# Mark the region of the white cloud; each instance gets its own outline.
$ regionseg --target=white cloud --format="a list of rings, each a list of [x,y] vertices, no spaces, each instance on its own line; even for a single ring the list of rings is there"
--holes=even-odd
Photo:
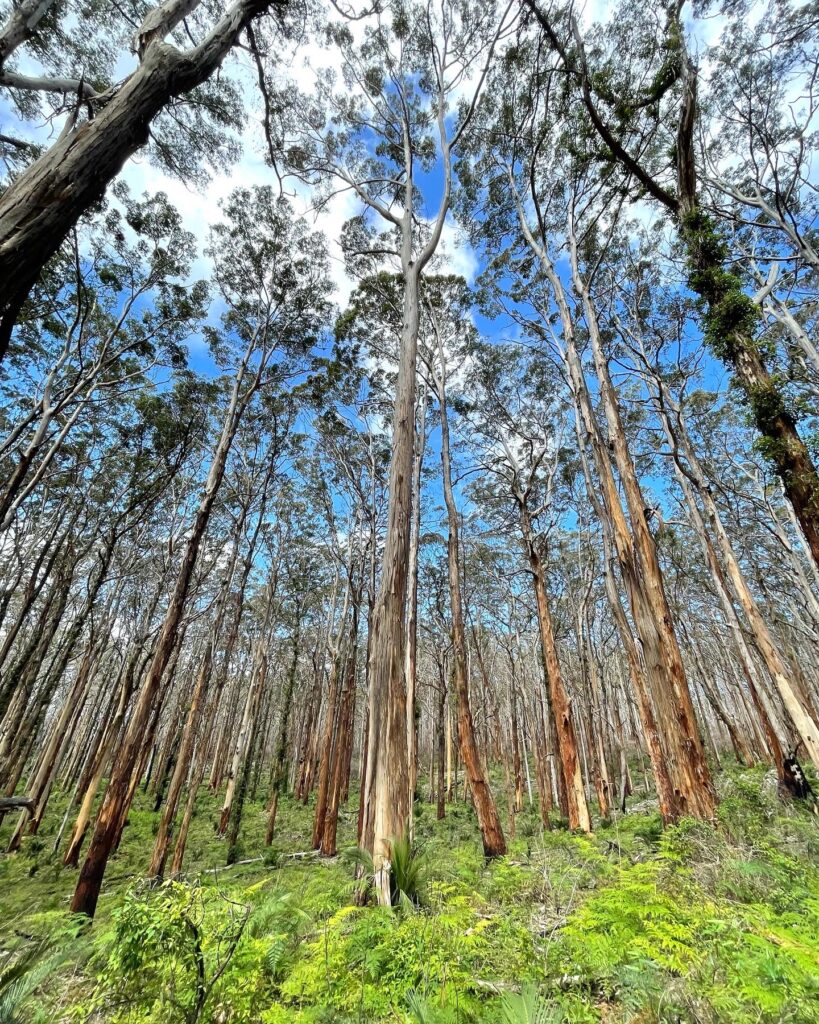
[[[220,205],[234,189],[278,184],[278,180],[262,154],[263,140],[260,126],[264,112],[255,82],[255,71],[240,54],[231,61],[230,71],[243,85],[248,101],[246,141],[241,159],[226,172],[214,175],[204,188],[197,188],[170,176],[152,163],[144,152],[129,160],[121,174],[134,196],[163,190],[181,215],[185,228],[193,233],[198,242],[199,254],[192,271],[192,279],[210,277],[211,261],[204,254],[210,227],[220,219]],[[327,238],[330,261],[330,273],[334,288],[334,300],[340,305],[345,304],[356,284],[346,272],[339,242],[344,222],[360,211],[360,203],[352,192],[341,192],[334,196],[318,211],[314,210],[311,189],[289,179],[284,186],[297,215],[305,218],[313,230],[321,231]],[[341,76],[342,60],[340,49],[312,36],[308,43],[300,43],[291,54],[282,55],[280,64],[284,76],[292,75],[300,89],[309,92],[314,88],[320,71],[329,68]],[[363,36],[364,23],[354,22],[351,27],[354,37]]]

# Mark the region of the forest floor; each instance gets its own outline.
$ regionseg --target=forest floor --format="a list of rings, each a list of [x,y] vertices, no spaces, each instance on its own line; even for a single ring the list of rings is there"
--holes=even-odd
[[[472,809],[462,801],[448,805],[446,820],[436,821],[434,807],[421,802],[416,809],[416,854],[407,888],[417,894],[418,904],[404,898],[397,908],[356,907],[353,858],[292,857],[308,850],[313,808],[284,801],[273,849],[263,848],[265,816],[261,801],[245,805],[243,863],[224,870],[226,843],[214,835],[218,799],[203,792],[190,838],[185,881],[150,887],[140,878],[148,860],[158,816],[142,794],[109,869],[96,920],[90,929],[65,912],[77,876],[50,853],[63,808],[59,806],[19,854],[0,858],[0,1024],[11,1021],[308,1024],[469,1024],[546,1024],[550,1022],[725,1022],[740,1024],[819,1022],[819,821],[806,808],[782,805],[765,769],[729,769],[718,774],[721,804],[715,825],[686,821],[664,831],[650,801],[635,799],[627,814],[583,837],[559,828],[544,833],[533,810],[519,812],[508,857],[485,864]],[[2,983],[2,952],[29,950],[28,970],[15,984]],[[339,848],[355,841],[354,794],[340,821]]]

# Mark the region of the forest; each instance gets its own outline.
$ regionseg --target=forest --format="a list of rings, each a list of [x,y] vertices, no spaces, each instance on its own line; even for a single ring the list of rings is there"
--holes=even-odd
[[[0,1024],[819,1024],[819,0],[106,0],[0,0]]]

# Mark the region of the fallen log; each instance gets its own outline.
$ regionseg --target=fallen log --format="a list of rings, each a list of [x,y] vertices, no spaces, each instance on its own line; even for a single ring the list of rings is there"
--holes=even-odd
[[[35,801],[30,797],[0,797],[0,814],[15,810],[22,809],[27,810],[29,814],[33,814],[35,807]]]
[[[250,858],[237,861],[229,865],[222,866],[203,870],[200,874],[218,874],[236,867],[243,866],[251,864],[264,862],[266,858],[263,855],[258,857]],[[308,850],[308,851],[289,853],[283,853],[278,856],[278,861],[291,860],[307,860],[318,859],[320,855],[319,850]],[[332,858],[324,858],[329,861]]]

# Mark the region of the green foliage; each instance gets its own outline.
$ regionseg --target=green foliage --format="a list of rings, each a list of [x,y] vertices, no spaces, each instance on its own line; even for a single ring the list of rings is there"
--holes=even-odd
[[[458,885],[431,882],[428,893],[428,908],[397,915],[388,908],[343,908],[330,918],[301,954],[301,958],[280,991],[287,1001],[295,1006],[323,1002],[341,1013],[352,1013],[360,1006],[365,1018],[376,1020],[390,1012],[390,1007],[399,1005],[409,990],[457,995],[461,1012],[475,1006],[479,988],[474,984],[476,977],[489,982],[524,973],[532,964],[533,947],[528,930],[485,908],[477,895]]]
[[[101,938],[100,962],[102,966],[93,1003],[95,1007],[109,1005],[112,999],[124,1008],[111,1018],[116,1021],[181,1021],[187,1024],[199,1024],[210,1000],[218,1003],[217,981],[224,978],[245,930],[250,908],[212,889],[175,881],[167,881],[156,887],[139,884],[126,893],[121,905],[112,916],[112,930]]]
[[[740,348],[754,344],[753,335],[759,320],[759,312],[752,300],[743,290],[741,277],[734,271],[726,269],[728,249],[712,218],[699,208],[685,217],[681,225],[681,233],[688,249],[689,269],[689,285],[705,302],[705,338],[713,352],[720,358],[733,363]]]
[[[426,867],[426,860],[419,846],[413,843],[407,835],[390,841],[390,876],[391,902],[393,906],[399,906],[404,904],[417,905],[421,903]],[[346,851],[344,856],[347,861],[363,868],[366,878],[371,881],[374,875],[374,864],[371,856],[365,849],[353,848]]]
[[[601,992],[621,1010],[623,1020],[648,1012],[651,1020],[666,1021],[815,1021],[819,951],[816,927],[816,873],[780,851],[782,843],[769,836],[762,849],[733,846],[726,834],[703,822],[685,821],[664,834],[656,859],[619,866],[609,882],[574,911],[549,954],[549,970],[554,978],[571,977],[588,992]],[[760,838],[766,832],[747,801],[742,806],[750,832]],[[796,898],[794,909],[788,910],[785,892]],[[801,870],[802,886],[795,876]]]
[[[681,974],[690,968],[697,955],[697,933],[704,907],[694,905],[685,897],[679,902],[660,882],[664,865],[655,861],[619,868],[613,882],[589,899],[572,917],[562,932],[560,945],[553,952],[554,966],[566,973],[579,969],[596,982],[607,986],[613,981],[616,969],[629,959],[637,957],[649,959],[672,973]]]
[[[252,938],[267,937],[268,945],[263,957],[264,971],[270,979],[277,981],[281,979],[290,965],[297,950],[300,939],[309,929],[312,923],[310,915],[301,908],[294,893],[277,893],[264,901],[252,912],[248,925],[248,933]]]
[[[408,835],[403,837],[391,843],[391,885],[394,904],[401,894],[414,905],[420,902],[425,865],[424,857],[418,846],[412,843]]]
[[[65,957],[64,950],[57,949],[52,941],[34,942],[17,952],[7,952],[0,960],[0,1024],[21,1024],[32,1019],[29,1014],[32,1009],[32,999],[34,994]]]
[[[555,1011],[539,994],[534,985],[525,986],[520,994],[514,993],[505,993],[501,999],[502,1017],[504,1024],[552,1024],[559,1019]]]
[[[425,995],[411,989],[407,994],[406,998],[409,1020],[414,1024],[457,1024],[459,1017],[459,1007],[456,1000],[455,1004],[444,998],[436,998]]]
[[[508,1024],[512,1021],[708,1024],[815,1024],[819,999],[819,829],[807,809],[782,805],[764,784],[765,769],[723,771],[719,778],[721,800],[717,825],[689,820],[662,832],[656,812],[628,813],[591,836],[537,829],[513,842],[510,856],[485,863],[472,808],[456,802],[439,823],[426,807],[416,815],[416,831],[424,850],[419,905],[399,896],[399,908],[354,907],[355,883],[349,860],[288,859],[287,852],[303,849],[313,810],[282,798],[279,858],[271,865],[264,860],[156,887],[112,884],[93,929],[75,942],[76,925],[56,908],[72,878],[53,870],[44,850],[37,855],[41,870],[30,879],[25,856],[0,864],[0,883],[14,900],[13,928],[39,937],[29,947],[6,941],[32,960],[20,1019],[125,1024],[169,1024],[193,1021],[233,1024]],[[196,868],[221,865],[224,849],[210,829],[219,798],[206,793],[191,835]],[[118,872],[139,872],[155,816],[141,805],[132,816],[118,855]],[[249,804],[247,850],[252,857],[263,850],[264,807]],[[341,821],[347,843],[355,832],[354,814]]]

